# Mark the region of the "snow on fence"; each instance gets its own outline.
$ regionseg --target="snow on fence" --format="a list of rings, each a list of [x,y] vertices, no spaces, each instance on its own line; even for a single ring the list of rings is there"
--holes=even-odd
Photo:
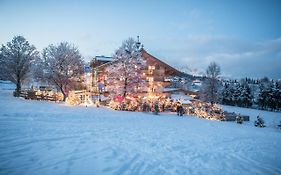
[[[26,90],[22,90],[21,92],[20,90],[20,94],[19,96],[26,99],[36,100],[40,100],[55,101],[62,101],[62,95],[61,93],[57,93],[50,91],[40,91]]]

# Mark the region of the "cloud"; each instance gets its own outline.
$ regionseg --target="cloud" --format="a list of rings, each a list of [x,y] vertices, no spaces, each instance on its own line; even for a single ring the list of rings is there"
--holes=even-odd
[[[281,38],[259,42],[252,42],[230,37],[218,36],[189,36],[185,38],[174,40],[172,38],[164,40],[166,45],[160,47],[163,49],[156,49],[156,52],[161,53],[161,55],[165,61],[177,67],[182,65],[186,65],[193,69],[196,68],[200,70],[205,70],[209,63],[213,61],[217,62],[221,66],[223,74],[230,75],[234,78],[251,77],[257,77],[255,78],[266,76],[276,79],[281,79]]]
[[[235,77],[246,77],[244,76],[257,77],[268,76],[272,78],[279,79],[281,78],[281,58],[279,54],[278,54],[281,50],[281,42],[280,38],[277,39],[258,43],[254,43],[246,47],[236,46],[234,45],[232,46],[237,48],[231,50],[237,50],[234,52],[226,52],[210,53],[204,58],[208,62],[215,61],[221,64],[223,69],[226,73],[230,74]]]

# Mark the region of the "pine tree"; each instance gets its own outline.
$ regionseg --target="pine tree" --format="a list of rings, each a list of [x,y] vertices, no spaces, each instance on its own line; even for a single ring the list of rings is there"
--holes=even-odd
[[[237,83],[239,82],[235,83],[233,91],[233,93],[232,97],[234,105],[239,106],[241,106],[241,87],[239,83]]]
[[[229,100],[230,93],[229,91],[230,87],[229,89],[230,84],[226,83],[223,85],[222,92],[222,104],[230,105],[230,98]]]
[[[272,94],[272,84],[270,80],[266,77],[260,80],[259,89],[258,101],[258,105],[263,109],[268,109],[269,105],[270,106]]]
[[[242,79],[241,84],[241,96],[240,94],[241,106],[243,107],[247,107],[247,108],[251,106],[252,106],[252,99],[251,90],[249,86],[247,81],[243,81]]]
[[[281,80],[277,81],[275,85],[276,91],[275,92],[276,106],[277,109],[281,110],[281,81],[279,81]]]

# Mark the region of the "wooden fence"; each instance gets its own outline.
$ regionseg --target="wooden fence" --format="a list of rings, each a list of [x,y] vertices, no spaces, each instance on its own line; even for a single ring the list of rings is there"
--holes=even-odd
[[[62,94],[58,93],[56,93],[48,91],[37,91],[27,90],[23,90],[21,91],[19,96],[25,98],[25,99],[38,100],[57,101],[62,101]]]

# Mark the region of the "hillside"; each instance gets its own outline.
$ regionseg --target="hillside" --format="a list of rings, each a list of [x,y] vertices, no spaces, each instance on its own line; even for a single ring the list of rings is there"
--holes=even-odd
[[[210,121],[189,116],[178,117],[174,114],[161,114],[157,116],[150,113],[114,111],[110,109],[80,106],[68,106],[62,103],[54,103],[42,101],[32,101],[11,97],[13,86],[7,82],[0,82],[0,91],[0,174],[40,175],[45,174],[135,174],[157,174],[161,175],[170,174],[213,174],[218,175],[233,174],[250,174],[281,174],[281,154],[280,150],[281,140],[281,131],[273,125],[281,119],[281,114],[277,113],[225,106],[229,110],[251,115],[251,121],[242,125],[231,122]],[[255,128],[252,123],[257,112],[261,112],[269,127],[265,128]]]

